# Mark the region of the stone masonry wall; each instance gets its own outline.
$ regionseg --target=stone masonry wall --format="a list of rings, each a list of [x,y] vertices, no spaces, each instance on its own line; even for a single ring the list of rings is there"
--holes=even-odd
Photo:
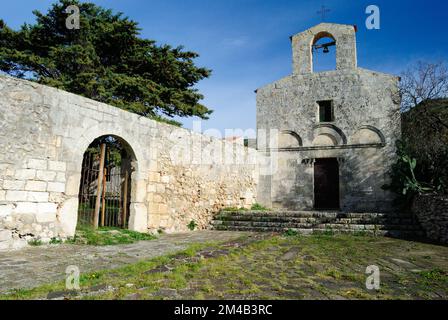
[[[88,99],[56,89],[5,76],[0,77],[0,249],[16,248],[26,245],[30,239],[40,239],[45,242],[54,237],[73,237],[77,223],[78,197],[83,155],[88,147],[96,138],[107,135],[114,135],[127,143],[135,156],[134,171],[132,175],[129,229],[146,232],[161,230],[168,232],[186,231],[188,222],[195,220],[202,229],[210,223],[213,214],[225,206],[238,207],[242,206],[249,207],[255,202],[257,179],[256,151],[240,145],[209,137],[183,129],[161,123]]]
[[[417,218],[420,224],[426,233],[426,236],[430,239],[442,243],[448,244],[448,196],[421,195],[415,198],[413,203],[412,210],[414,214]]]

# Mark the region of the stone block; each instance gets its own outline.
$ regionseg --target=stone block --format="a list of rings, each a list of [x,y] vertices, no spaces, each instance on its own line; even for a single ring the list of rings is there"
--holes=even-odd
[[[47,192],[65,192],[65,183],[53,182],[48,182]]]
[[[57,161],[49,161],[48,164],[48,169],[52,171],[56,171],[65,172],[66,170],[66,164],[65,162]]]
[[[19,180],[4,180],[3,183],[3,188],[6,190],[23,190],[25,186],[25,181]]]
[[[149,182],[160,182],[161,177],[159,172],[150,172],[149,175]]]
[[[149,171],[154,172],[155,172],[159,169],[159,165],[157,161],[150,161],[149,167]]]
[[[29,159],[27,163],[27,168],[29,169],[46,170],[47,168],[47,160],[35,159]]]
[[[39,223],[47,223],[56,221],[56,213],[46,212],[48,213],[38,213],[36,216],[36,221]]]
[[[135,231],[145,233],[149,232],[148,231],[148,210],[144,204],[140,203],[133,203],[135,204],[131,204],[131,209],[130,207],[131,214],[129,222],[129,229]]]
[[[25,191],[7,191],[6,194],[6,201],[16,202],[23,201],[27,201],[27,192]]]
[[[150,215],[154,214],[158,214],[159,212],[158,213],[159,208],[158,204],[152,203],[151,202],[148,206],[148,214]]]
[[[53,171],[43,170],[38,170],[36,173],[36,178],[37,180],[46,181],[54,181],[56,177],[57,173],[58,172]]]
[[[143,180],[138,180],[140,181],[136,181],[133,185],[131,196],[134,202],[136,202],[140,203],[144,202],[147,194],[146,189],[146,184],[147,182]]]
[[[28,181],[25,186],[25,190],[30,191],[45,192],[47,189],[47,182],[39,181]]]
[[[0,204],[0,218],[8,216],[13,212],[14,206],[15,205],[9,204]]]
[[[55,179],[56,182],[61,182],[65,183],[66,181],[66,173],[64,172],[58,172]]]
[[[50,192],[49,195],[48,202],[59,203],[63,201],[64,199],[64,194],[59,192]]]
[[[12,238],[12,231],[8,230],[0,230],[0,242],[5,241],[11,240]]]
[[[27,200],[31,202],[48,202],[49,200],[49,193],[47,192],[28,192],[28,195]]]
[[[39,233],[41,232],[43,228],[42,225],[35,223],[34,222],[31,226],[33,229],[35,233]]]
[[[148,193],[146,197],[146,201],[149,203],[155,202],[154,201],[154,193]]]
[[[155,214],[150,214],[148,218],[148,227],[151,229],[158,229],[160,226],[160,221],[161,217],[159,215]]]
[[[37,212],[37,204],[32,202],[19,202],[14,210],[14,213],[22,214],[24,213],[28,213],[33,214]]]
[[[11,216],[11,222],[15,219],[15,220],[20,222],[26,225],[30,225],[31,226],[35,221],[35,213],[26,213],[22,214],[14,213],[13,218],[14,216],[14,219],[13,220]],[[13,228],[14,226],[10,227]]]
[[[159,204],[158,207],[158,213],[164,215],[162,214],[167,214],[168,212],[168,206],[165,204]]]
[[[81,178],[81,174],[72,174],[74,175],[69,175],[69,176],[66,183],[66,189],[65,193],[69,196],[77,196],[79,191],[79,186]]]
[[[36,174],[36,170],[34,169],[20,169],[15,172],[15,175],[14,175],[17,180],[31,180],[35,178]]]
[[[77,218],[78,202],[78,198],[71,198],[64,202],[59,210],[58,215],[58,219],[63,233],[67,236],[74,236],[76,228],[77,222]]]
[[[39,214],[44,213],[52,213],[56,214],[57,210],[57,204],[53,203],[38,203],[37,206],[37,211]]]
[[[152,184],[148,184],[147,187],[147,192],[150,193],[155,193],[156,191],[156,185],[151,183]]]

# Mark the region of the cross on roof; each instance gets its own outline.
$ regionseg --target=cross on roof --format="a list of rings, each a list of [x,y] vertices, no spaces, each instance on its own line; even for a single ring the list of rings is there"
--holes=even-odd
[[[322,19],[322,21],[325,21],[326,13],[328,13],[332,10],[328,9],[325,5],[322,5],[321,8],[321,10],[317,11],[317,14],[321,15]]]

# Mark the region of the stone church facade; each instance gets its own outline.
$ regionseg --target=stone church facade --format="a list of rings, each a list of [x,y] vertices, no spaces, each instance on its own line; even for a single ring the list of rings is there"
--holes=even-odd
[[[258,201],[267,206],[278,209],[301,210],[328,209],[349,212],[386,212],[392,210],[393,195],[381,187],[388,183],[389,172],[396,159],[395,141],[401,137],[401,126],[398,114],[400,106],[398,95],[399,77],[363,69],[357,66],[356,30],[354,26],[323,23],[291,37],[293,52],[293,71],[291,75],[257,90],[257,125],[259,132],[268,132],[268,139],[258,139],[258,152],[271,158],[275,168],[271,173],[259,176]],[[336,44],[336,70],[317,73],[313,73],[313,45],[324,37],[333,39]]]

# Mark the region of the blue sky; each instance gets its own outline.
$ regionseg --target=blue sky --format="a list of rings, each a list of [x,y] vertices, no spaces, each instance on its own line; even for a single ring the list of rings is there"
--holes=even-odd
[[[332,10],[327,16],[326,22],[340,23],[357,25],[358,61],[360,67],[394,74],[398,74],[409,65],[419,60],[439,61],[448,59],[448,39],[447,35],[448,0],[407,1],[377,0],[324,0],[320,1],[278,0],[90,0],[95,3],[123,13],[141,24],[142,36],[175,46],[181,45],[201,55],[197,63],[213,70],[212,76],[199,84],[198,88],[205,96],[204,104],[215,110],[210,120],[202,123],[202,129],[213,128],[221,130],[233,128],[247,129],[255,127],[256,106],[254,89],[283,77],[291,73],[291,49],[289,37],[321,22],[317,12],[322,4]],[[0,16],[11,28],[17,28],[24,22],[33,22],[34,18],[31,12],[34,8],[45,12],[53,0],[15,0],[2,2]],[[365,8],[373,3],[381,9],[381,30],[367,30],[365,26]],[[191,128],[193,119],[183,119],[184,127]]]

